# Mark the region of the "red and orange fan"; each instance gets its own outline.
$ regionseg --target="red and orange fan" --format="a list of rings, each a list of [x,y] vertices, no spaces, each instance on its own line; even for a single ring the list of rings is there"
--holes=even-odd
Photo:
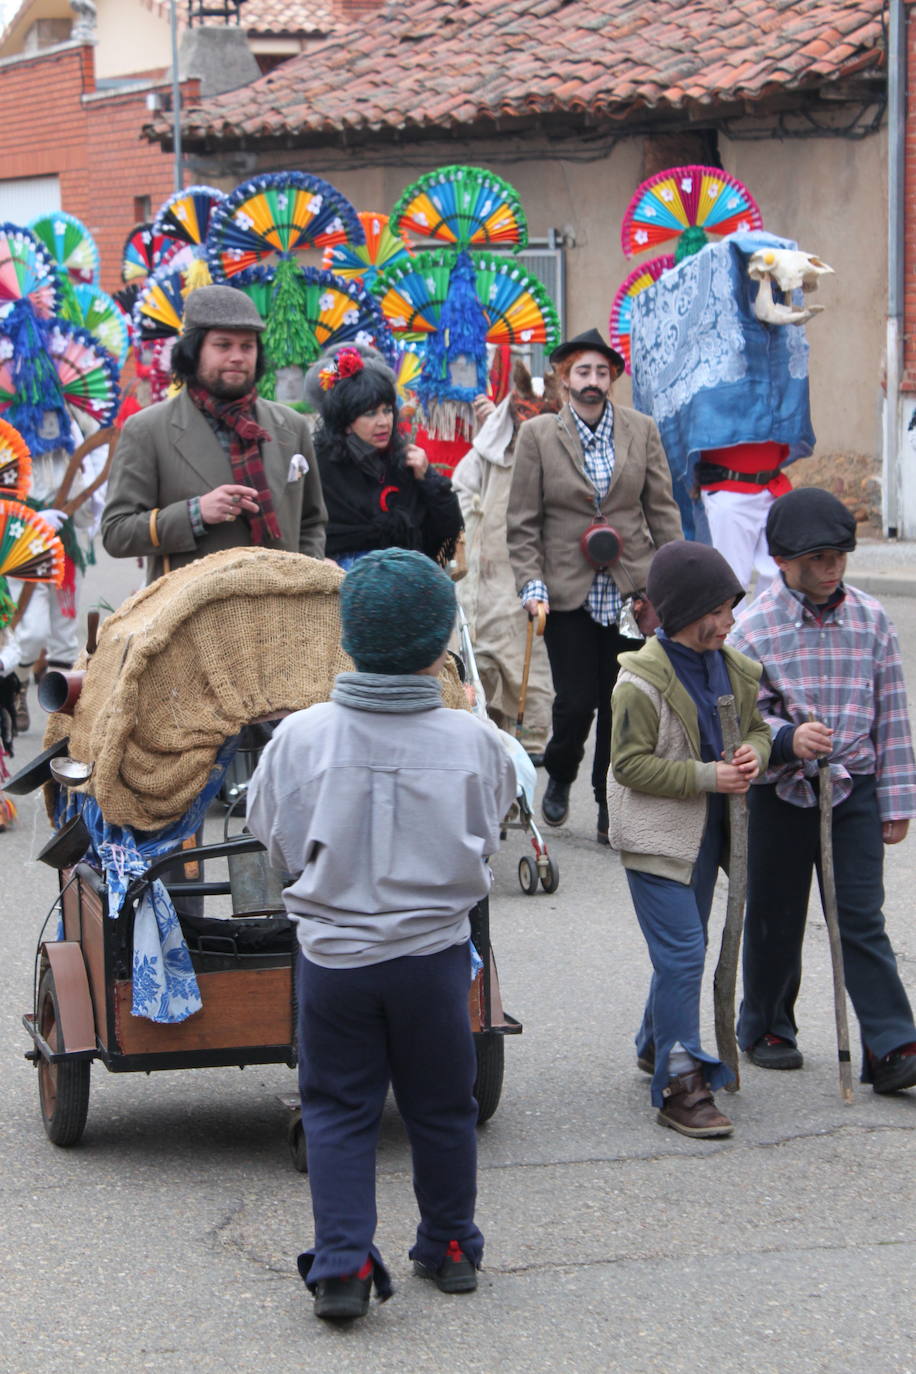
[[[43,582],[59,587],[63,584],[65,569],[65,557],[63,545],[48,522],[37,512],[17,501],[0,499],[0,628],[10,622],[17,608],[9,593],[6,578],[10,577],[30,582]]]
[[[6,421],[0,418],[0,500],[23,500],[28,494],[30,488],[31,470],[31,456],[27,445],[18,430]]]

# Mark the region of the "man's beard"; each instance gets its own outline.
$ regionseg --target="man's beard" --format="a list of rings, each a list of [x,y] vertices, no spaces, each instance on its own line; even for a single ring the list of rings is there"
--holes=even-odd
[[[206,380],[199,376],[195,379],[200,386],[218,400],[236,400],[249,393],[255,386],[253,374],[242,381],[229,383],[224,381],[218,376]]]
[[[596,387],[586,387],[579,391],[570,388],[569,396],[572,400],[588,407],[594,406],[600,403],[606,402],[608,393]]]

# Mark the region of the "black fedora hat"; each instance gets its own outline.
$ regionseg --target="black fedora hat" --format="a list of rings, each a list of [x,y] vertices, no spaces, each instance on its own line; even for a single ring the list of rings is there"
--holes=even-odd
[[[549,356],[550,365],[555,366],[575,352],[596,351],[605,356],[616,370],[615,376],[619,377],[625,369],[625,362],[622,356],[605,341],[597,329],[593,328],[558,345]]]

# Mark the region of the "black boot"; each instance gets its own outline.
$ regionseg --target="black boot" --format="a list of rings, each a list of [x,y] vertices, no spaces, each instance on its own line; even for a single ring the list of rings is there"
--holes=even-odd
[[[569,793],[571,784],[561,782],[551,776],[548,780],[547,787],[542,802],[542,814],[546,824],[557,827],[563,825],[568,816],[569,806]]]
[[[596,838],[598,843],[602,845],[609,846],[609,821],[608,808],[606,802],[598,802],[598,812],[596,832]]]

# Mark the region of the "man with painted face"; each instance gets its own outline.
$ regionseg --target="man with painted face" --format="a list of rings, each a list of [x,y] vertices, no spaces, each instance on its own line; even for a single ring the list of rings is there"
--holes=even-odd
[[[223,549],[254,545],[323,557],[327,516],[306,419],[286,406],[259,398],[256,387],[265,365],[260,337],[265,325],[251,300],[238,288],[214,285],[196,289],[187,296],[183,331],[172,352],[172,373],[183,386],[178,395],[131,416],[124,425],[112,470],[102,525],[103,546],[115,557],[146,556],[148,582],[170,569]]]
[[[557,347],[549,359],[569,393],[559,413],[528,420],[519,431],[507,523],[508,548],[521,601],[529,614],[536,614],[539,602],[548,610],[545,638],[555,693],[551,737],[543,759],[549,782],[542,802],[543,819],[552,826],[563,825],[568,813],[570,787],[577,774],[593,718],[597,718],[592,784],[598,809],[597,840],[608,844],[606,784],[610,758],[611,695],[618,671],[617,654],[639,646],[620,632],[618,621],[626,597],[644,589],[649,565],[657,547],[683,536],[679,512],[672,494],[670,472],[655,422],[641,413],[611,403],[611,386],[625,366],[622,357],[593,328]],[[622,555],[613,565],[597,568],[582,549],[581,537],[596,520],[607,521],[622,539]]]

